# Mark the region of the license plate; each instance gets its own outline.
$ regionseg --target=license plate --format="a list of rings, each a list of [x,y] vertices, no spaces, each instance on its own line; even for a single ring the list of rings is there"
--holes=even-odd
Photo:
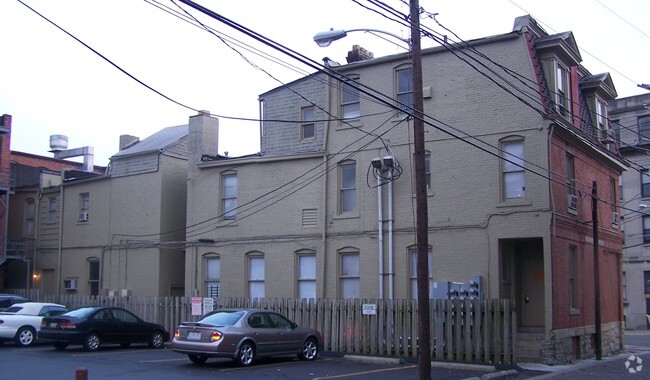
[[[49,325],[50,328],[56,328],[57,324],[56,322],[50,322]]]
[[[201,333],[199,332],[189,332],[187,338],[190,340],[201,340]]]

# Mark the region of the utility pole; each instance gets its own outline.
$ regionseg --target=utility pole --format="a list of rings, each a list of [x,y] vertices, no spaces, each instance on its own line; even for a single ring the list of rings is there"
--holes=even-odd
[[[597,182],[593,180],[592,191],[592,220],[593,224],[594,270],[594,286],[595,308],[595,339],[596,343],[595,352],[597,360],[602,360],[602,336],[601,327],[600,282],[599,248],[598,216]]]
[[[426,186],[425,155],[423,109],[423,94],[422,61],[420,35],[420,24],[419,19],[420,13],[419,0],[410,0],[411,43],[413,94],[413,107],[414,153],[416,209],[416,238],[417,260],[418,327],[418,371],[420,380],[429,380],[431,376],[430,320],[430,313],[428,259],[428,216]]]

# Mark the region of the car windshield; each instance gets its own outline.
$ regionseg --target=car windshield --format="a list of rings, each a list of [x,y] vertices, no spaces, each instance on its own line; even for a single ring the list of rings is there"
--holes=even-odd
[[[232,325],[238,321],[246,312],[240,311],[219,311],[208,315],[199,320],[200,323],[207,323],[215,325],[224,326],[228,326]]]
[[[87,316],[96,310],[95,308],[88,307],[86,308],[81,308],[70,311],[63,314],[60,316],[78,318],[83,318]]]

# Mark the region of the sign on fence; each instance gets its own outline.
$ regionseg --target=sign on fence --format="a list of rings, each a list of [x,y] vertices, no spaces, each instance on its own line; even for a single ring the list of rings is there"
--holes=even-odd
[[[194,316],[198,316],[202,315],[201,306],[202,308],[202,299],[199,297],[192,297],[191,300],[191,315]]]
[[[214,300],[213,298],[205,297],[207,298],[203,298],[203,314],[205,314],[214,310]]]
[[[376,304],[363,304],[362,310],[362,314],[365,315],[377,315]]]

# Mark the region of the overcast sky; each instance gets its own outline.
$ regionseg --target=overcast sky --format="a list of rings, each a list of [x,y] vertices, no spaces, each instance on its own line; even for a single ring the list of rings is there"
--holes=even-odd
[[[0,5],[0,114],[11,114],[13,118],[11,150],[49,156],[49,136],[55,134],[68,135],[70,148],[94,146],[96,165],[107,165],[110,157],[118,151],[119,135],[128,134],[144,138],[166,127],[185,124],[195,112],[165,98],[131,78],[22,4],[28,5],[148,86],[181,104],[227,117],[255,119],[259,117],[258,95],[314,71],[220,23],[180,3],[168,0],[22,0],[1,0]],[[620,98],[648,92],[637,87],[637,83],[650,83],[650,22],[650,0],[420,0],[420,6],[429,13],[437,13],[436,20],[465,40],[510,32],[517,16],[532,14],[549,33],[573,31],[583,59],[582,64],[592,73],[611,72]],[[325,56],[342,63],[353,44],[358,44],[373,52],[375,57],[402,52],[402,48],[367,33],[354,33],[326,48],[319,48],[312,40],[314,34],[332,27],[336,29],[370,28],[384,30],[408,38],[408,30],[358,4],[373,7],[367,0],[251,0],[247,1],[193,0],[199,4],[318,62]],[[259,122],[220,118],[219,152],[235,156],[257,152],[259,148]],[[222,36],[223,40],[176,16],[185,14],[177,4]],[[408,7],[398,0],[384,0],[388,4],[408,14]],[[422,24],[446,34],[432,19],[424,18]],[[423,48],[435,45],[423,39]],[[271,59],[258,54],[259,50],[267,52]]]

